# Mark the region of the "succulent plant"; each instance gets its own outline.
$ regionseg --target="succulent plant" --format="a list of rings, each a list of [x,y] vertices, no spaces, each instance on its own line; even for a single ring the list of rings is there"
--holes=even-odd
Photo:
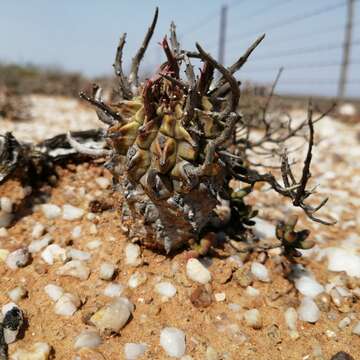
[[[284,251],[284,255],[292,257],[292,256],[297,257],[301,256],[301,254],[297,249],[311,249],[315,245],[314,241],[308,238],[310,231],[306,229],[299,231],[295,231],[295,228],[298,221],[298,216],[290,216],[287,221],[279,221],[276,226],[276,237],[281,241]]]
[[[95,107],[99,120],[106,124],[107,128],[58,136],[36,145],[18,143],[11,134],[6,134],[0,142],[0,183],[20,170],[20,179],[26,178],[24,169],[31,169],[35,177],[41,177],[45,168],[57,162],[65,162],[82,155],[106,159],[105,167],[113,174],[114,189],[123,195],[121,220],[129,230],[128,237],[133,241],[139,241],[149,247],[164,250],[168,253],[185,245],[191,244],[202,256],[220,238],[230,244],[234,241],[255,242],[250,228],[257,213],[245,201],[245,196],[251,192],[257,182],[265,182],[278,193],[292,200],[293,205],[302,208],[307,216],[313,220],[326,224],[330,223],[313,216],[326,203],[327,199],[314,208],[304,202],[312,195],[312,190],[307,190],[314,137],[312,110],[310,105],[307,120],[293,128],[290,121],[286,126],[280,121],[274,126],[268,123],[266,114],[274,88],[261,113],[265,131],[263,137],[259,141],[252,142],[249,135],[252,127],[238,111],[240,95],[239,82],[234,75],[245,63],[251,54],[265,37],[261,35],[235,63],[227,68],[218,62],[196,42],[196,51],[182,50],[177,39],[175,25],[171,24],[169,42],[166,37],[160,43],[167,59],[150,79],[141,82],[138,75],[139,67],[154,31],[158,16],[157,10],[141,46],[133,58],[129,75],[125,75],[122,66],[122,55],[127,35],[121,37],[116,53],[114,68],[117,79],[116,100],[106,104],[102,98],[102,89],[94,84],[92,95],[81,93],[80,96]],[[270,173],[261,173],[253,168],[247,154],[257,148],[266,149],[265,143],[280,144],[294,136],[307,125],[310,130],[308,150],[300,180],[296,180],[285,153],[281,154],[282,161],[280,166],[283,185]],[[195,73],[192,63],[194,59],[203,63],[199,73]],[[293,229],[283,237],[288,243]]]
[[[161,44],[166,56],[166,61],[151,78],[140,84],[138,78],[138,66],[154,29],[158,14],[156,9],[155,17],[142,46],[134,58],[130,75],[126,77],[121,70],[121,55],[126,37],[121,38],[115,65],[120,84],[118,91],[123,98],[107,106],[101,99],[101,89],[95,86],[93,97],[81,96],[97,107],[99,119],[109,125],[105,134],[110,150],[110,160],[106,163],[123,193],[134,218],[141,219],[144,228],[142,232],[136,231],[136,236],[142,236],[144,241],[149,245],[162,248],[169,252],[188,242],[197,241],[205,228],[217,223],[224,225],[231,218],[221,219],[217,211],[220,203],[230,202],[232,190],[229,186],[231,172],[226,162],[222,161],[218,151],[230,144],[235,132],[235,127],[242,117],[237,111],[240,94],[239,85],[232,73],[216,61],[197,44],[198,53],[192,54],[181,50],[175,34],[175,25],[171,26],[170,47],[166,36]],[[194,56],[198,58],[204,63],[198,77],[195,74],[189,58]],[[215,69],[221,74],[218,88],[212,89]],[[181,72],[184,65],[186,79],[182,79]]]

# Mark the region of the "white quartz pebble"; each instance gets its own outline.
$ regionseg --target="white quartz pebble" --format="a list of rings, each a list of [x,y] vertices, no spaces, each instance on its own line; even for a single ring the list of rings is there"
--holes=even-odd
[[[131,288],[136,288],[141,285],[145,283],[147,279],[147,277],[146,273],[136,272],[135,273],[131,275],[128,281],[128,286]]]
[[[49,245],[53,240],[52,236],[50,234],[46,234],[40,239],[34,240],[29,244],[28,249],[30,253],[35,253],[40,251]]]
[[[6,197],[1,197],[0,200],[0,207],[1,211],[8,213],[12,213],[13,211],[13,202],[10,198]]]
[[[253,274],[255,278],[263,282],[270,282],[270,278],[268,270],[264,265],[258,262],[253,262],[251,266],[251,273]]]
[[[79,260],[71,260],[60,268],[57,270],[58,275],[65,276],[70,276],[78,278],[81,280],[87,280],[90,274],[90,270],[85,264],[85,263]]]
[[[314,279],[307,275],[305,275],[295,279],[295,286],[298,291],[303,295],[309,297],[314,298],[325,290],[323,286]]]
[[[360,336],[360,321],[358,321],[355,325],[352,330],[352,333]]]
[[[133,266],[137,266],[141,264],[140,252],[140,248],[139,245],[130,243],[130,244],[127,245],[125,249],[125,257],[126,257],[125,261],[127,265]]]
[[[27,291],[23,286],[19,286],[10,290],[7,294],[10,299],[14,302],[16,303],[20,300],[27,296]]]
[[[84,210],[80,208],[67,204],[66,204],[64,205],[63,206],[63,214],[62,216],[64,220],[75,221],[73,220],[78,220],[82,218],[84,214]]]
[[[0,237],[7,237],[9,235],[7,229],[4,227],[0,227]]]
[[[8,213],[12,213],[13,207],[13,203],[11,199],[7,197],[1,197],[0,200],[0,206],[1,210]]]
[[[41,207],[41,209],[45,217],[50,220],[59,217],[61,214],[61,209],[59,206],[52,204],[42,204]]]
[[[47,343],[42,342],[38,342],[33,344],[29,350],[19,349],[14,352],[11,356],[11,360],[45,360],[49,359],[51,348]]]
[[[93,329],[89,329],[91,330],[85,330],[78,335],[75,339],[75,341],[74,348],[78,350],[78,349],[85,348],[95,348],[99,346],[102,342],[102,340],[97,330]]]
[[[68,317],[73,315],[79,307],[81,304],[80,300],[77,296],[70,293],[66,293],[60,297],[55,304],[54,310],[57,315],[66,316]]]
[[[86,244],[86,247],[91,250],[94,250],[98,248],[102,245],[102,241],[100,239],[96,239],[91,241]]]
[[[156,292],[163,296],[167,298],[171,298],[171,297],[175,296],[177,291],[175,286],[169,282],[160,282],[155,285],[155,288]]]
[[[148,347],[147,344],[140,343],[142,344],[134,343],[126,343],[124,347],[124,350],[125,360],[135,360],[137,359],[145,353]]]
[[[109,187],[111,185],[111,181],[108,178],[104,177],[99,177],[95,179],[96,183],[98,184],[101,189],[105,189]]]
[[[81,236],[82,228],[80,225],[78,225],[74,227],[71,232],[71,238],[73,239],[77,239]]]
[[[162,329],[160,335],[160,344],[161,346],[169,356],[177,358],[181,358],[184,354],[186,345],[185,344],[185,335],[183,331],[179,329],[172,327],[167,327]]]
[[[249,309],[251,310],[247,310],[244,314],[244,318],[247,325],[255,329],[259,329],[262,328],[263,323],[261,314],[260,313],[258,309]]]
[[[192,258],[187,261],[186,268],[186,273],[188,278],[194,281],[202,284],[206,284],[211,281],[211,274],[209,270],[198,260],[194,258]]]
[[[110,297],[119,297],[123,291],[124,290],[124,286],[120,284],[114,283],[109,283],[104,290],[104,295]]]
[[[113,302],[103,307],[99,310],[90,318],[90,322],[102,333],[109,334],[113,332],[118,334],[125,325],[129,319],[133,308],[131,303],[128,299],[124,298],[116,298]]]
[[[45,226],[42,224],[37,222],[33,227],[31,235],[33,239],[38,239],[44,234],[45,230]]]
[[[76,249],[70,247],[70,248],[67,249],[67,257],[72,259],[75,260],[87,261],[91,259],[91,254],[87,252],[86,252]]]
[[[64,262],[68,259],[67,255],[66,250],[60,247],[59,245],[55,244],[50,244],[43,250],[41,254],[41,258],[49,265],[53,265],[55,261],[59,261]]]
[[[100,279],[105,280],[111,280],[115,274],[116,268],[114,264],[106,262],[105,262],[101,264],[100,267],[99,273]]]
[[[19,249],[14,251],[8,254],[5,261],[7,266],[11,269],[14,270],[18,269],[18,268],[26,266],[30,261],[31,257],[27,248],[21,248]]]
[[[51,300],[56,301],[64,294],[64,292],[63,288],[54,284],[49,284],[44,287],[44,289],[45,293],[49,296]]]
[[[331,248],[327,250],[328,264],[328,270],[333,271],[339,272],[344,270],[349,276],[360,277],[360,256],[349,251],[341,248]]]
[[[299,319],[310,323],[314,323],[318,321],[320,317],[320,311],[315,302],[309,297],[304,297],[302,300],[300,305],[297,311],[298,311]]]

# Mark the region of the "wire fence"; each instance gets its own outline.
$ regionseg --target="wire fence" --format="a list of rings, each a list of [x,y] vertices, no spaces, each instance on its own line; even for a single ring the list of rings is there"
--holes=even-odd
[[[300,2],[292,0],[261,0],[253,3],[248,0],[234,0],[227,5],[230,16],[227,22],[225,46],[227,56],[225,64],[230,65],[235,59],[235,52],[238,56],[240,44],[249,43],[256,37],[265,32],[269,40],[260,46],[252,58],[239,73],[239,78],[265,84],[271,83],[279,67],[284,67],[285,71],[279,84],[280,92],[294,92],[294,87],[300,86],[295,92],[323,95],[337,96],[340,82],[346,80],[346,95],[360,98],[360,19],[354,15],[359,7],[360,0],[346,0],[336,1],[330,0],[304,1]],[[196,24],[185,29],[181,35],[185,39],[207,29],[212,28],[218,24],[220,11],[216,10],[199,19]],[[216,37],[212,39],[204,39],[205,46],[210,52],[215,53],[219,45]],[[348,46],[348,58],[344,61],[344,50]],[[346,76],[340,74],[345,65]],[[351,20],[349,9],[351,2]]]

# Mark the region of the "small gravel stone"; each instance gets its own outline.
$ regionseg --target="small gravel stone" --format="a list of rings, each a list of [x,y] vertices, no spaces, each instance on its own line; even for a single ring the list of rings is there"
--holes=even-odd
[[[29,350],[19,349],[14,353],[12,354],[11,359],[12,360],[48,360],[50,355],[51,349],[51,348],[47,343],[43,342],[38,342],[33,344]]]
[[[360,321],[358,321],[355,325],[352,330],[352,333],[360,336]]]
[[[19,268],[24,267],[30,263],[31,259],[30,253],[29,252],[27,248],[21,248],[19,249],[14,251],[8,254],[7,258],[6,259],[6,264],[10,269],[15,270]]]
[[[47,264],[52,265],[57,261],[65,262],[68,259],[67,254],[65,249],[56,244],[50,244],[42,251],[41,256],[41,257]]]
[[[251,286],[248,286],[246,289],[246,294],[252,297],[256,297],[260,295],[260,290],[257,289]]]
[[[136,288],[141,285],[145,283],[147,279],[147,277],[145,273],[135,272],[135,273],[131,275],[128,281],[128,286],[131,288]]]
[[[185,335],[183,331],[173,327],[167,327],[162,329],[160,335],[160,344],[161,346],[169,356],[177,358],[181,358],[184,354],[186,345],[185,344]]]
[[[290,337],[295,340],[296,339],[299,337],[299,334],[297,330],[297,323],[298,315],[296,309],[292,307],[288,308],[287,308],[284,314],[286,324],[288,327],[290,331],[289,332]]]
[[[72,259],[75,260],[87,261],[91,259],[91,254],[87,252],[82,251],[77,249],[71,248],[69,248],[65,251],[67,251],[67,257]]]
[[[163,296],[167,298],[170,298],[176,295],[177,290],[175,286],[169,282],[160,282],[155,285],[155,288],[156,292]]]
[[[119,333],[120,331],[125,325],[129,319],[132,311],[133,311],[133,306],[131,302],[126,298],[116,298],[113,302],[103,307],[99,310],[90,318],[90,322],[103,334]]]
[[[91,241],[86,244],[86,247],[91,250],[94,250],[98,248],[102,245],[102,241],[98,239]]]
[[[12,213],[13,207],[13,203],[11,199],[7,197],[1,197],[0,200],[0,206],[1,210],[7,213]]]
[[[339,329],[343,329],[350,325],[351,321],[352,320],[348,317],[347,317],[343,318],[343,319],[339,321],[338,326]]]
[[[27,296],[27,291],[23,286],[19,286],[14,288],[7,293],[8,297],[14,302],[16,303]]]
[[[66,293],[60,297],[57,301],[54,308],[55,312],[57,315],[66,316],[68,317],[73,315],[81,305],[81,302],[78,296],[74,295],[70,293]]]
[[[245,288],[249,286],[253,283],[253,276],[251,272],[248,268],[242,267],[234,272],[233,277],[238,284],[242,287]]]
[[[46,293],[50,298],[50,299],[54,301],[55,302],[61,298],[61,297],[64,293],[64,291],[62,287],[53,284],[49,284],[44,287],[45,294]]]
[[[100,265],[99,275],[100,279],[105,280],[111,280],[114,276],[116,269],[115,265],[111,263],[105,262]]]
[[[196,307],[200,308],[204,308],[209,306],[212,302],[212,293],[205,286],[201,285],[202,286],[199,286],[191,293],[190,298],[191,303]]]
[[[298,291],[303,295],[309,297],[314,298],[325,290],[324,287],[311,277],[307,275],[303,276],[300,276],[302,277],[295,279],[295,286]]]
[[[74,348],[77,350],[83,348],[95,348],[99,346],[102,342],[102,340],[97,330],[93,329],[89,329],[91,330],[85,330],[78,335],[75,339],[75,341]]]
[[[334,247],[327,250],[328,262],[328,270],[337,272],[341,271],[345,271],[349,276],[353,276],[360,277],[360,256],[353,253],[347,250],[340,248],[336,248]]]
[[[258,309],[250,309],[244,313],[244,318],[247,325],[255,329],[261,329],[263,325],[263,323],[261,315]]]
[[[270,278],[268,270],[264,265],[258,262],[253,262],[251,266],[251,272],[255,278],[263,282],[270,282]]]
[[[97,235],[98,232],[97,225],[93,223],[94,224],[90,224],[89,229],[89,234],[92,235]],[[94,215],[94,219],[95,217],[95,215],[93,214],[91,215]]]
[[[214,297],[217,302],[220,302],[225,301],[226,297],[226,294],[223,292],[219,292],[221,293],[216,293],[215,292]]]
[[[186,268],[186,273],[188,278],[194,281],[202,284],[206,284],[211,281],[211,274],[209,270],[198,260],[194,258],[192,258],[187,261]]]
[[[148,347],[147,344],[140,343],[142,344],[134,343],[126,343],[124,347],[124,351],[125,359],[128,360],[135,360],[142,356],[146,351]]]
[[[120,297],[124,289],[124,286],[120,284],[114,283],[109,283],[104,290],[104,295],[110,297]]]
[[[312,299],[308,297],[304,297],[302,300],[300,305],[297,311],[298,311],[299,319],[310,323],[314,323],[318,321],[320,317],[320,313],[319,309],[316,304]]]
[[[46,235],[41,238],[42,239],[34,240],[29,244],[28,249],[30,253],[35,253],[39,252],[50,244],[53,240],[52,236],[50,234],[46,234]]]
[[[45,232],[45,227],[44,225],[40,223],[36,223],[33,228],[32,231],[31,235],[33,239],[39,239]]]
[[[76,239],[80,238],[82,230],[82,228],[79,224],[78,226],[75,226],[71,232],[71,238],[75,240]]]
[[[4,249],[0,249],[0,261],[6,261],[6,259],[10,253],[8,250]]]
[[[213,347],[209,346],[208,346],[206,350],[206,360],[219,360],[219,356],[217,352]]]
[[[125,249],[125,255],[126,259],[125,260],[127,265],[134,266],[138,266],[141,264],[140,251],[140,247],[139,245],[130,243],[130,244],[127,245]]]
[[[314,300],[318,307],[321,312],[328,312],[330,311],[331,303],[331,299],[330,295],[324,292],[316,296]]]
[[[41,207],[41,209],[45,217],[50,220],[59,217],[61,214],[61,209],[59,206],[52,204],[42,204]]]
[[[78,278],[81,280],[87,280],[90,274],[90,270],[85,264],[85,263],[79,260],[72,260],[67,263],[58,269],[57,274],[61,276],[70,276]]]
[[[7,229],[4,227],[0,227],[0,237],[7,237],[9,235]]]
[[[80,208],[67,204],[66,204],[64,205],[63,206],[63,214],[62,216],[64,220],[75,221],[73,220],[78,220],[82,218],[84,214],[84,210]]]
[[[96,183],[98,184],[101,189],[106,189],[111,185],[111,181],[108,178],[104,177],[99,177],[95,179]]]

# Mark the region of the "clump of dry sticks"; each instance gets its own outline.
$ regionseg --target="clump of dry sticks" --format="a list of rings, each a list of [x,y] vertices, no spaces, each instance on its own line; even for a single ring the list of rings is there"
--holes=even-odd
[[[191,246],[199,256],[204,254],[215,244],[222,242],[250,252],[260,246],[252,233],[251,228],[256,211],[246,204],[246,197],[258,182],[267,183],[274,191],[290,199],[293,205],[302,209],[309,218],[323,224],[332,223],[320,218],[315,214],[326,204],[327,198],[314,207],[308,203],[315,190],[308,188],[314,142],[314,124],[331,110],[315,118],[310,102],[306,120],[294,126],[290,115],[285,121],[269,117],[270,104],[280,72],[263,107],[258,112],[257,123],[262,122],[262,136],[256,140],[252,140],[253,123],[241,115],[240,83],[235,76],[255,49],[263,40],[265,35],[260,36],[235,63],[227,68],[218,62],[196,42],[196,51],[188,51],[181,48],[177,39],[175,25],[171,23],[169,43],[165,36],[161,44],[167,59],[151,78],[141,83],[139,79],[139,67],[154,31],[158,16],[157,9],[153,20],[139,49],[133,58],[129,75],[124,75],[122,59],[127,34],[121,37],[117,50],[114,66],[117,82],[117,100],[111,103],[105,103],[102,98],[102,89],[95,85],[92,94],[81,93],[81,97],[94,106],[100,121],[107,125],[107,129],[84,133],[69,134],[39,145],[19,144],[9,147],[15,140],[6,135],[0,145],[0,172],[7,172],[6,179],[13,174],[25,178],[24,171],[14,171],[22,161],[30,165],[34,162],[32,156],[41,148],[41,161],[37,158],[35,164],[22,169],[36,169],[42,161],[48,163],[57,163],[56,148],[68,149],[67,153],[62,152],[61,162],[68,161],[80,156],[104,159],[106,168],[113,174],[114,190],[122,194],[121,212],[119,221],[128,226],[128,237],[149,247],[170,252],[183,246]],[[296,177],[284,146],[285,142],[293,137],[304,136],[304,130],[308,130],[307,141],[307,152],[300,175]],[[250,154],[265,155],[280,155],[279,178],[269,172],[261,172],[257,164],[251,163]],[[288,249],[301,247],[304,235],[291,242],[289,232],[278,237],[287,255],[297,253]],[[192,64],[194,59],[203,63],[202,67],[197,74]],[[86,146],[85,141],[94,136],[91,146]],[[292,235],[296,224],[293,220]],[[24,146],[32,151],[23,151]]]

